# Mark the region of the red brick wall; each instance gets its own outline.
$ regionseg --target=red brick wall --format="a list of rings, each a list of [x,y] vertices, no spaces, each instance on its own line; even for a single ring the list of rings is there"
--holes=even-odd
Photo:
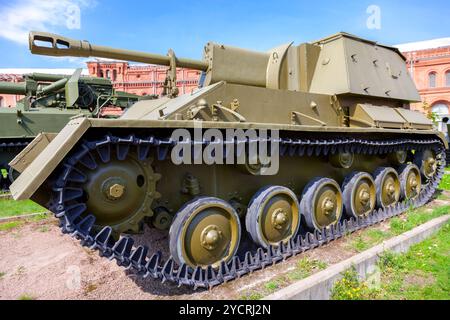
[[[450,110],[450,83],[447,83],[447,74],[450,73],[450,46],[446,47],[408,52],[403,53],[407,60],[407,66],[416,84],[422,99],[422,103],[412,104],[413,109],[427,113],[431,111],[433,106],[437,104],[445,104]],[[429,80],[430,73],[435,73],[436,77],[436,87],[430,87]]]
[[[87,63],[89,74],[95,76],[108,78],[112,80],[116,89],[122,91],[135,94],[142,95],[160,94],[163,89],[163,85],[166,75],[167,67],[163,67],[150,65],[130,65],[126,62],[118,62],[92,61]],[[184,69],[179,68],[177,71],[177,84],[180,94],[190,93],[193,89],[197,88],[200,75],[200,71]]]

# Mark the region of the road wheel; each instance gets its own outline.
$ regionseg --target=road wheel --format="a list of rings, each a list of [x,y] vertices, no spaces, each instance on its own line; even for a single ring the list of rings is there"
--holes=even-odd
[[[307,224],[309,228],[321,230],[321,229],[338,223],[343,213],[343,202],[341,190],[337,182],[332,179],[326,178],[315,178],[305,187],[300,204],[300,211],[304,216]]]
[[[239,245],[241,234],[241,228],[238,214],[232,206],[223,200],[211,197],[200,197],[189,202],[179,210],[175,217],[169,231],[170,243],[170,251],[176,262],[180,265],[184,263],[194,268],[198,266],[205,267],[209,266],[218,267],[222,261],[228,262],[235,254]]]
[[[399,171],[400,173],[399,177],[400,181],[401,191],[401,198],[406,199],[413,199],[417,198],[420,193],[421,189],[421,176],[420,169],[414,164],[407,165],[401,166]]]
[[[375,183],[377,191],[377,206],[381,208],[385,208],[394,205],[399,202],[400,196],[400,183],[398,175],[395,169],[389,167],[377,169],[374,174],[375,178]]]
[[[246,217],[246,228],[254,242],[259,245],[266,248],[270,245],[277,245],[281,242],[286,242],[296,235],[300,224],[299,205],[297,198],[293,191],[285,187],[279,186],[268,186],[258,191],[250,202]]]
[[[364,217],[369,215],[375,209],[376,201],[376,189],[374,180],[370,174],[363,172],[354,172],[345,179],[343,185],[343,201],[346,214],[350,217]]]

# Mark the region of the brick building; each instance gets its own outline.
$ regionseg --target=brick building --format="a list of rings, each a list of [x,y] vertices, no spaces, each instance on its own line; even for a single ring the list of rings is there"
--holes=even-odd
[[[408,69],[418,89],[422,99],[421,103],[412,104],[413,109],[426,113],[432,112],[440,116],[440,118],[445,120],[450,117],[450,38],[439,39],[400,45],[398,47],[407,60]],[[445,130],[440,123],[441,130]]]
[[[87,62],[88,69],[90,75],[111,79],[114,84],[114,89],[140,95],[157,95],[161,94],[166,75],[167,67],[156,66],[152,65],[131,65],[127,62],[117,61],[107,61],[99,59],[93,61]],[[200,71],[178,68],[177,71],[177,85],[180,94],[190,93],[193,89],[197,88],[200,75]]]
[[[20,95],[12,95],[0,94],[0,107],[15,107],[17,102],[18,101],[22,98],[24,97]],[[0,81],[3,82],[13,82],[15,83],[23,81],[23,78],[21,74],[7,73],[0,73]]]

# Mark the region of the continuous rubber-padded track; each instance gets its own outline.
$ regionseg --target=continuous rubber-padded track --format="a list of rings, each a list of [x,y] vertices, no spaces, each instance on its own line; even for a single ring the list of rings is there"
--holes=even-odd
[[[108,135],[104,139],[82,143],[77,150],[69,156],[61,167],[61,171],[53,186],[53,200],[50,208],[60,220],[62,231],[80,240],[81,245],[98,250],[100,255],[116,260],[118,264],[127,269],[135,270],[139,275],[172,282],[180,286],[184,285],[195,288],[210,288],[280,262],[306,251],[326,244],[347,234],[378,223],[404,212],[411,207],[420,207],[429,201],[434,193],[444,173],[445,163],[445,148],[439,139],[403,139],[389,140],[335,139],[324,140],[280,139],[280,156],[298,156],[327,155],[345,151],[354,153],[374,155],[390,153],[399,150],[434,150],[440,162],[435,176],[424,185],[420,194],[416,199],[402,202],[388,208],[375,210],[368,216],[364,218],[341,219],[341,222],[330,228],[295,236],[286,244],[248,251],[240,258],[236,255],[229,263],[222,263],[217,270],[210,266],[205,269],[198,267],[194,270],[185,264],[178,266],[172,257],[163,262],[161,252],[150,254],[148,248],[144,246],[133,247],[134,242],[132,237],[128,235],[121,237],[116,243],[113,239],[111,227],[105,227],[97,233],[93,227],[95,223],[94,214],[82,215],[81,207],[72,207],[73,199],[77,197],[68,186],[70,182],[79,179],[75,165],[79,163],[89,164],[90,152],[101,152],[107,147],[115,147],[118,157],[123,157],[131,148],[135,148],[140,160],[148,157],[150,150],[154,149],[159,160],[166,159],[169,149],[176,143],[168,139],[159,139],[153,136],[142,139],[132,135],[124,138]]]

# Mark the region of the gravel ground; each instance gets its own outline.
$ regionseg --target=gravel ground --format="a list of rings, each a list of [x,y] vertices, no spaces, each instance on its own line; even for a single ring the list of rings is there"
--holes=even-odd
[[[61,234],[54,217],[42,221],[28,222],[22,226],[9,231],[0,231],[0,299],[134,299],[239,299],[246,291],[269,281],[279,274],[288,272],[294,268],[299,259],[306,257],[323,261],[329,265],[346,259],[357,252],[349,250],[348,239],[340,239],[328,245],[303,254],[289,260],[280,265],[274,266],[218,287],[208,291],[202,290],[194,291],[184,288],[179,288],[169,283],[162,284],[152,279],[142,279],[125,272],[113,262],[98,256],[97,252],[82,247],[69,236]],[[166,234],[154,232],[146,232],[146,236],[141,236],[136,242],[150,244],[152,250],[163,249],[167,242]],[[443,205],[443,201],[436,200],[428,206]],[[386,228],[385,223],[376,228]]]

